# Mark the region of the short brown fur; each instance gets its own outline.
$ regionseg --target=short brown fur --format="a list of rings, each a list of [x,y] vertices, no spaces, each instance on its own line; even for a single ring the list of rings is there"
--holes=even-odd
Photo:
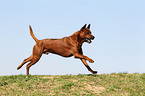
[[[91,63],[95,62],[94,61],[86,56],[83,55],[82,46],[83,43],[86,42],[91,43],[91,39],[92,41],[95,37],[92,35],[91,34],[90,27],[90,23],[86,29],[86,23],[80,30],[76,32],[72,35],[68,37],[66,37],[59,39],[47,39],[39,40],[34,36],[31,26],[29,26],[30,30],[30,33],[32,37],[36,42],[36,43],[33,48],[33,52],[31,56],[29,58],[25,59],[24,60],[21,64],[21,65],[18,66],[17,70],[21,68],[25,63],[30,62],[27,65],[26,69],[27,71],[27,75],[29,75],[29,68],[37,62],[38,62],[40,58],[42,55],[43,54],[47,54],[51,53],[59,55],[65,57],[69,57],[74,56],[75,58],[79,58],[87,68],[92,74],[96,74],[97,72],[98,71],[93,71],[89,66],[86,61],[87,60]]]

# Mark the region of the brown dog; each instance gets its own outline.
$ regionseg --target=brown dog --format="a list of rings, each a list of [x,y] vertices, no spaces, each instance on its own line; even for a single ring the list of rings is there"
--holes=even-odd
[[[91,73],[96,74],[97,72],[98,71],[93,71],[89,66],[86,61],[87,60],[91,63],[95,62],[94,61],[86,56],[83,55],[82,48],[82,44],[85,42],[91,43],[91,39],[92,41],[95,37],[92,35],[91,34],[90,27],[90,23],[86,29],[86,23],[81,29],[72,35],[68,37],[65,37],[61,39],[47,39],[39,40],[34,36],[31,26],[29,26],[30,30],[30,33],[32,37],[36,42],[36,45],[34,45],[33,50],[33,52],[31,56],[23,61],[21,65],[18,66],[17,70],[21,68],[26,62],[30,61],[27,65],[26,70],[27,68],[27,75],[29,75],[29,68],[37,62],[38,62],[38,61],[42,55],[42,54],[46,54],[51,53],[57,54],[64,57],[69,57],[74,56],[75,58],[79,58]]]

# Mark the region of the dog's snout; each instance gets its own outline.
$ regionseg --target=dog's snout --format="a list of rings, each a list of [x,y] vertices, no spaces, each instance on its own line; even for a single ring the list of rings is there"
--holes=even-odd
[[[91,40],[92,38],[92,40],[96,38],[92,35]]]

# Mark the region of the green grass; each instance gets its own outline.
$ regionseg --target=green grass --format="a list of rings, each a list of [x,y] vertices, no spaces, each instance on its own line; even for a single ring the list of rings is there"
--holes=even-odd
[[[34,75],[30,76],[20,75],[4,76],[0,76],[0,96],[47,96],[55,95],[56,96],[71,96],[69,95],[78,96],[97,96],[95,95],[102,96],[145,96],[145,74],[140,74],[136,73],[132,74],[122,73],[114,73],[110,74],[92,75],[80,75],[82,74],[76,75],[70,75],[54,76]]]

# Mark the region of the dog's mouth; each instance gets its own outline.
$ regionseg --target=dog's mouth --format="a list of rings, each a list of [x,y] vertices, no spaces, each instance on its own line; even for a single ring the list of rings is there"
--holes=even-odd
[[[85,38],[85,42],[90,43],[92,42],[91,39],[87,38]]]
[[[94,38],[93,34],[91,38],[89,38],[85,37],[84,40],[85,38],[85,42],[91,43],[92,41],[90,40],[94,40],[95,36]]]

